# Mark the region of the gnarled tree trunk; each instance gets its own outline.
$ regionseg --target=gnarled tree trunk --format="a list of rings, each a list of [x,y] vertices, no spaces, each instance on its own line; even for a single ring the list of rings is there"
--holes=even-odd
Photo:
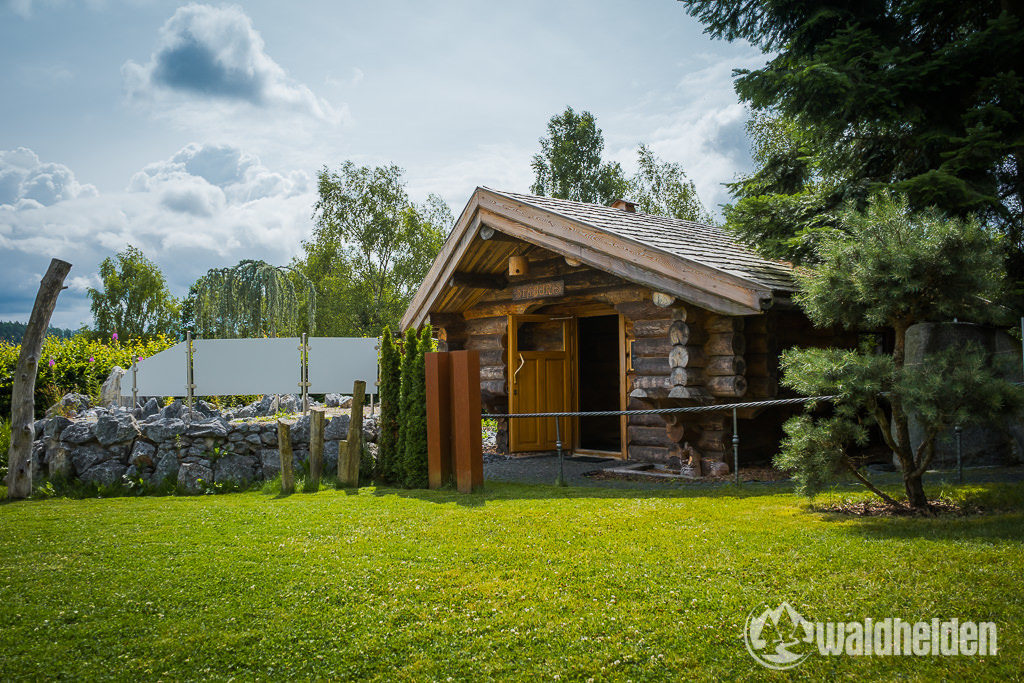
[[[12,410],[11,441],[8,460],[9,469],[7,477],[8,498],[24,498],[30,496],[32,489],[32,475],[31,456],[34,431],[34,393],[37,370],[42,347],[58,295],[63,287],[63,282],[72,264],[53,258],[41,283],[22,342],[12,388]]]

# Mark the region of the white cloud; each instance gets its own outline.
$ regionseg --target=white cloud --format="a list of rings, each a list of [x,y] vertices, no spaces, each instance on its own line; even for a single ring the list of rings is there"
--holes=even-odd
[[[54,324],[71,327],[88,321],[88,306],[84,298],[85,287],[98,285],[96,271],[100,261],[132,243],[160,266],[176,296],[210,268],[231,265],[245,258],[262,259],[275,264],[284,264],[300,251],[300,241],[309,234],[316,189],[310,177],[302,172],[280,173],[265,167],[258,158],[232,146],[190,144],[169,158],[147,166],[132,177],[125,191],[99,195],[91,186],[78,185],[70,171],[62,165],[41,163],[33,152],[24,148],[0,153],[0,179],[16,172],[19,195],[0,199],[0,308],[15,316],[30,309],[39,277],[51,257],[61,258],[74,264],[68,291],[62,294]],[[64,178],[64,185],[53,182],[53,201],[48,204],[26,198],[23,188],[36,192],[46,179]],[[51,166],[66,170],[68,177],[37,171]]]
[[[66,165],[54,163],[42,163],[36,154],[30,149],[20,147],[14,150],[0,151],[0,206],[5,204],[23,208],[30,208],[38,206],[48,206],[60,201],[81,196],[91,196],[96,194],[96,188],[91,184],[82,185],[76,179],[72,171]]]
[[[687,174],[695,183],[699,195],[707,208],[718,214],[720,205],[731,200],[724,185],[751,167],[749,140],[744,132],[748,113],[746,107],[738,102],[731,84],[731,73],[734,68],[752,68],[764,64],[765,56],[752,49],[748,54],[728,62],[707,57],[707,66],[687,73],[674,88],[664,92],[652,92],[626,112],[609,119],[612,123],[606,130],[615,130],[617,135],[608,137],[608,154],[631,172],[636,168],[636,144],[644,141],[660,158],[682,164]]]
[[[218,7],[192,3],[179,8],[160,30],[156,49],[146,64],[127,61],[121,69],[126,89],[131,100],[153,105],[157,108],[180,106],[188,113],[189,105],[214,100],[232,111],[250,109],[274,109],[296,112],[322,122],[339,123],[346,114],[313,93],[310,88],[291,79],[282,67],[266,53],[263,39],[243,10],[237,6]]]

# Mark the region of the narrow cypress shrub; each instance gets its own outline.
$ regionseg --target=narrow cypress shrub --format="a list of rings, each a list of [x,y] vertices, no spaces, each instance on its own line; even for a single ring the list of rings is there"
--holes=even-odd
[[[415,356],[410,384],[410,391],[413,397],[406,418],[405,464],[406,486],[413,488],[426,488],[428,484],[428,465],[425,370],[425,352],[432,350],[431,327],[427,326],[417,340]]]
[[[385,328],[381,340],[380,363],[380,380],[379,389],[381,409],[381,419],[376,478],[383,483],[393,484],[399,480],[398,464],[399,460],[399,421],[401,390],[400,352],[390,329]]]
[[[394,464],[397,481],[405,486],[409,486],[406,463],[406,447],[409,429],[409,417],[414,411],[413,403],[415,395],[414,367],[416,363],[418,339],[415,330],[409,329],[406,333],[403,346],[403,353],[401,361],[400,407],[398,416],[398,439]]]

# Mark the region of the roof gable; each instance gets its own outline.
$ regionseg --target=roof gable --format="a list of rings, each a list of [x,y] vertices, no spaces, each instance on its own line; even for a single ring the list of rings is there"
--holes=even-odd
[[[477,188],[402,318],[402,328],[421,325],[471,247],[481,249],[480,229],[487,227],[701,307],[729,315],[755,315],[771,304],[774,293],[793,291],[792,268],[787,264],[765,260],[738,244],[721,228],[597,205]]]

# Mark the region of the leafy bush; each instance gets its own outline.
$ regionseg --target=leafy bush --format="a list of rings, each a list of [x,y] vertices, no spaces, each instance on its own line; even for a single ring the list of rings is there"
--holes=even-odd
[[[11,424],[9,420],[5,419],[0,419],[0,479],[6,478],[8,463],[8,451],[10,446],[11,434]]]
[[[41,417],[45,410],[66,393],[82,393],[97,399],[103,382],[115,365],[128,369],[136,359],[151,356],[172,346],[176,342],[162,335],[148,340],[91,340],[82,334],[69,339],[47,338],[44,342],[36,380],[35,407],[37,417]],[[9,415],[11,410],[11,391],[21,345],[0,341],[0,415]]]

